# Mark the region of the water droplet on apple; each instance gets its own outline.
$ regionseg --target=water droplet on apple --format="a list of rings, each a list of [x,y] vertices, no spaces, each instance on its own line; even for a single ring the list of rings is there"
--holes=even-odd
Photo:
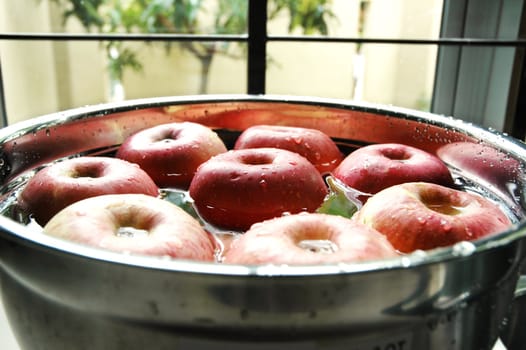
[[[448,232],[451,231],[452,228],[451,223],[444,219],[443,218],[440,222],[441,227],[444,232]]]

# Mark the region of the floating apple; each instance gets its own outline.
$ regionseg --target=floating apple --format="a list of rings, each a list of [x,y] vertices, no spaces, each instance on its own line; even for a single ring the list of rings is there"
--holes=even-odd
[[[419,249],[424,250],[451,245],[458,242],[478,239],[488,235],[503,231],[510,227],[511,221],[499,207],[489,200],[477,194],[461,191],[435,184],[419,182],[396,185],[383,190],[373,195],[352,218],[357,221],[383,233],[395,248],[400,251],[406,253]]]
[[[267,220],[253,225],[249,230],[233,241],[223,258],[223,263],[240,264],[320,264],[361,261],[387,258],[397,256],[397,252],[384,236],[367,226],[352,220],[338,216],[314,213],[301,213]]]
[[[215,247],[208,233],[203,229],[198,221],[179,207],[167,201],[155,197],[139,194],[118,194],[92,197],[76,202],[60,211],[44,227],[44,233],[74,242],[108,250],[132,254],[159,256],[165,256],[176,258],[209,261],[214,259]]]
[[[43,225],[60,210],[73,203],[82,199],[105,194],[138,193],[149,195],[154,197],[159,195],[159,190],[157,186],[144,170],[135,164],[119,159],[107,157],[93,157],[85,156],[83,157],[73,158],[58,162],[44,168],[36,173],[28,182],[18,198],[19,205],[25,211],[33,215],[37,223]]]
[[[395,143],[385,143],[365,146],[354,151],[347,156],[333,172],[333,176],[345,184],[362,192],[373,194],[385,188],[395,185],[408,182],[428,182],[448,186],[453,185],[453,180],[450,172],[446,165],[437,157],[429,153],[414,147]]]
[[[253,223],[279,216],[285,213],[296,213],[304,211],[312,212],[320,206],[328,192],[325,182],[315,167],[305,158],[296,153],[286,150],[274,148],[253,148],[255,149],[232,150],[218,155],[203,163],[198,169],[189,188],[189,193],[199,214],[206,221],[215,226],[235,230],[247,230]]]
[[[328,135],[316,129],[300,127],[269,125],[258,125],[247,128],[238,138],[233,149],[262,148],[276,148],[285,149],[300,154],[309,160],[318,170],[322,174],[332,171],[342,160],[343,156],[336,144]]]
[[[522,170],[519,161],[511,156],[488,145],[482,143],[466,142],[455,142],[440,147],[437,151],[437,156],[447,164],[453,168],[461,169],[463,174],[476,178],[478,182],[486,182],[506,193],[516,187],[516,192],[521,190],[515,185],[518,177]]]
[[[137,164],[149,174],[159,187],[170,187],[187,189],[198,166],[211,157],[227,150],[223,142],[213,130],[200,124],[189,122],[181,122],[158,125],[138,132],[127,138],[119,148],[116,155],[117,157]]]

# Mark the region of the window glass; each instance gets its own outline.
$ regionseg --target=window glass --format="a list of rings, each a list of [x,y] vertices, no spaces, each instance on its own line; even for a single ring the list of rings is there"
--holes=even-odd
[[[2,60],[3,85],[9,124],[31,117],[86,105],[126,99],[176,95],[187,95],[205,93],[244,93],[246,89],[246,58],[244,44],[233,46],[228,43],[218,42],[213,44],[229,50],[214,54],[212,61],[206,56],[199,58],[188,50],[174,45],[169,51],[161,44],[134,42],[128,43],[124,48],[134,55],[136,61],[139,66],[128,66],[110,69],[111,64],[103,47],[108,43],[77,41],[66,42],[32,41],[13,42],[3,43]],[[204,49],[213,43],[192,42],[196,49]],[[114,55],[126,55],[128,51],[122,51]],[[118,73],[111,72],[119,69]]]
[[[0,41],[0,61],[2,67],[7,115],[10,123],[40,115],[89,104],[126,99],[159,96],[216,93],[242,93],[246,91],[246,44],[242,41],[172,41],[168,39],[159,41],[96,41],[68,40]],[[88,32],[104,34],[125,33],[164,34],[169,33],[234,35],[247,33],[247,0],[185,0],[163,1],[113,0],[98,1],[42,0],[37,1],[12,1],[0,3],[0,31],[7,33],[66,33],[80,34]],[[73,2],[83,6],[74,10]]]
[[[144,66],[140,72],[128,71],[123,80],[123,86],[126,93],[126,98],[137,98],[161,96],[203,94],[238,93],[245,93],[247,77],[246,45],[242,44],[222,42],[195,42],[184,44],[193,45],[191,49],[180,46],[175,46],[167,52],[163,45],[141,45],[138,51],[138,57]],[[204,55],[198,56],[191,50],[199,50],[203,52],[214,52],[213,55]]]
[[[174,33],[185,34],[242,34],[247,32],[247,18],[248,0],[155,0],[149,1],[131,0],[30,0],[28,1],[7,1],[0,3],[0,8],[4,14],[5,26],[2,31],[26,33],[32,32],[43,33]]]
[[[268,46],[269,63],[267,70],[267,92],[271,93],[294,94],[353,99],[376,103],[389,104],[416,109],[429,110],[431,104],[436,66],[437,46],[432,44],[402,44],[403,39],[435,40],[439,38],[442,9],[443,4],[441,0],[339,0],[315,2],[311,1],[294,1],[305,6],[295,9],[287,8],[284,3],[292,4],[282,0],[269,0],[269,35],[285,36],[292,27],[294,34],[323,35],[340,38],[389,39],[392,43],[378,44],[369,42],[361,43],[335,43],[288,41],[270,42]],[[294,25],[294,16],[288,13],[303,13],[308,17],[312,15],[310,32],[306,32]],[[272,16],[272,10],[281,6],[287,9],[278,16]]]
[[[304,34],[309,35],[325,35],[333,37],[353,37],[403,39],[438,39],[439,33],[443,2],[442,0],[321,0],[317,1],[299,0],[268,0],[269,16],[268,33],[272,35]],[[304,28],[300,25],[304,23]]]
[[[428,111],[431,103],[437,47],[433,45],[397,45],[363,44],[358,54],[356,44],[312,43],[280,43],[269,43],[269,52],[270,62],[267,74],[267,92],[275,94],[309,95],[325,97],[350,99],[375,103],[387,104]]]

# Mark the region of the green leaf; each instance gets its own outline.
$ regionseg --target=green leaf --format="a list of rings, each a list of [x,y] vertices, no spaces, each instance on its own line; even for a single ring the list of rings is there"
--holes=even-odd
[[[190,197],[187,192],[182,190],[171,189],[169,190],[163,190],[162,197],[163,199],[168,201],[176,205],[181,208],[193,217],[201,222],[202,220],[194,208],[192,199]]]
[[[112,79],[122,81],[125,68],[129,68],[136,72],[141,71],[143,67],[141,63],[138,59],[136,53],[128,48],[123,48],[122,43],[109,42],[106,47],[106,53],[108,61],[108,71]]]
[[[338,180],[331,176],[327,176],[326,181],[329,187],[329,194],[317,211],[317,212],[326,214],[343,216],[350,219],[363,204],[359,197],[370,196],[367,194],[356,190],[345,185]]]
[[[333,0],[274,0],[277,2],[271,10],[271,16],[275,17],[280,9],[287,8],[290,16],[290,20],[288,29],[291,32],[298,28],[299,28],[307,35],[319,33],[323,35],[328,35],[328,30],[327,19],[336,17],[330,9]]]
[[[348,218],[351,218],[357,210],[356,205],[348,200],[343,194],[339,193],[330,193],[323,203],[317,211],[319,213],[341,216]]]
[[[219,34],[237,34],[246,32],[248,25],[247,15],[248,11],[248,2],[245,0],[220,0],[215,22],[215,31]]]

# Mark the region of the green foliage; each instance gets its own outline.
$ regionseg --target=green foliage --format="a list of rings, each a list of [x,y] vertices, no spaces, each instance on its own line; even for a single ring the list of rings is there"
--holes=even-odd
[[[96,31],[100,33],[147,33],[220,34],[241,34],[247,31],[248,0],[219,0],[215,2],[200,0],[50,0],[60,7],[65,24],[70,18],[76,18],[88,32]],[[327,20],[335,16],[330,9],[331,0],[269,0],[269,19],[273,19],[284,11],[291,15],[288,28],[291,32],[299,28],[306,34],[320,33],[324,35],[328,33]],[[201,63],[204,78],[201,85],[201,93],[205,92],[210,65],[215,54],[232,55],[229,51],[230,42],[215,42],[181,41],[176,44],[196,57]],[[141,70],[142,66],[134,51],[117,42],[107,42],[105,46],[109,63],[108,70],[113,79],[122,80],[125,69]],[[168,49],[175,43],[167,42]],[[204,28],[207,22],[212,28]]]
[[[215,21],[216,34],[222,34],[241,33],[245,32],[248,26],[248,21],[247,17],[248,11],[248,0],[230,0],[228,1],[220,1],[218,10]]]
[[[154,0],[147,3],[138,19],[137,25],[142,32],[153,33],[162,33],[166,32],[177,33],[196,33],[199,25],[198,16],[202,6],[202,0]]]
[[[99,11],[105,0],[53,0],[61,5],[70,4],[70,6],[64,10],[63,15],[64,23],[71,17],[76,17],[88,31],[93,27],[95,27],[99,29],[103,27],[104,23],[104,19],[100,16]]]
[[[130,68],[134,71],[141,71],[143,67],[141,63],[137,58],[137,56],[134,51],[133,51],[128,48],[123,47],[122,42],[111,42],[106,45],[106,51],[108,59],[108,64],[107,68],[112,79],[121,80],[124,73],[124,68]]]
[[[328,35],[328,29],[327,20],[330,18],[335,18],[335,14],[330,9],[332,2],[331,0],[271,0],[269,5],[273,6],[269,11],[269,18],[272,18],[285,9],[289,12],[290,19],[288,29],[291,32],[298,28],[302,30],[303,34],[310,35],[318,33],[324,35]]]

